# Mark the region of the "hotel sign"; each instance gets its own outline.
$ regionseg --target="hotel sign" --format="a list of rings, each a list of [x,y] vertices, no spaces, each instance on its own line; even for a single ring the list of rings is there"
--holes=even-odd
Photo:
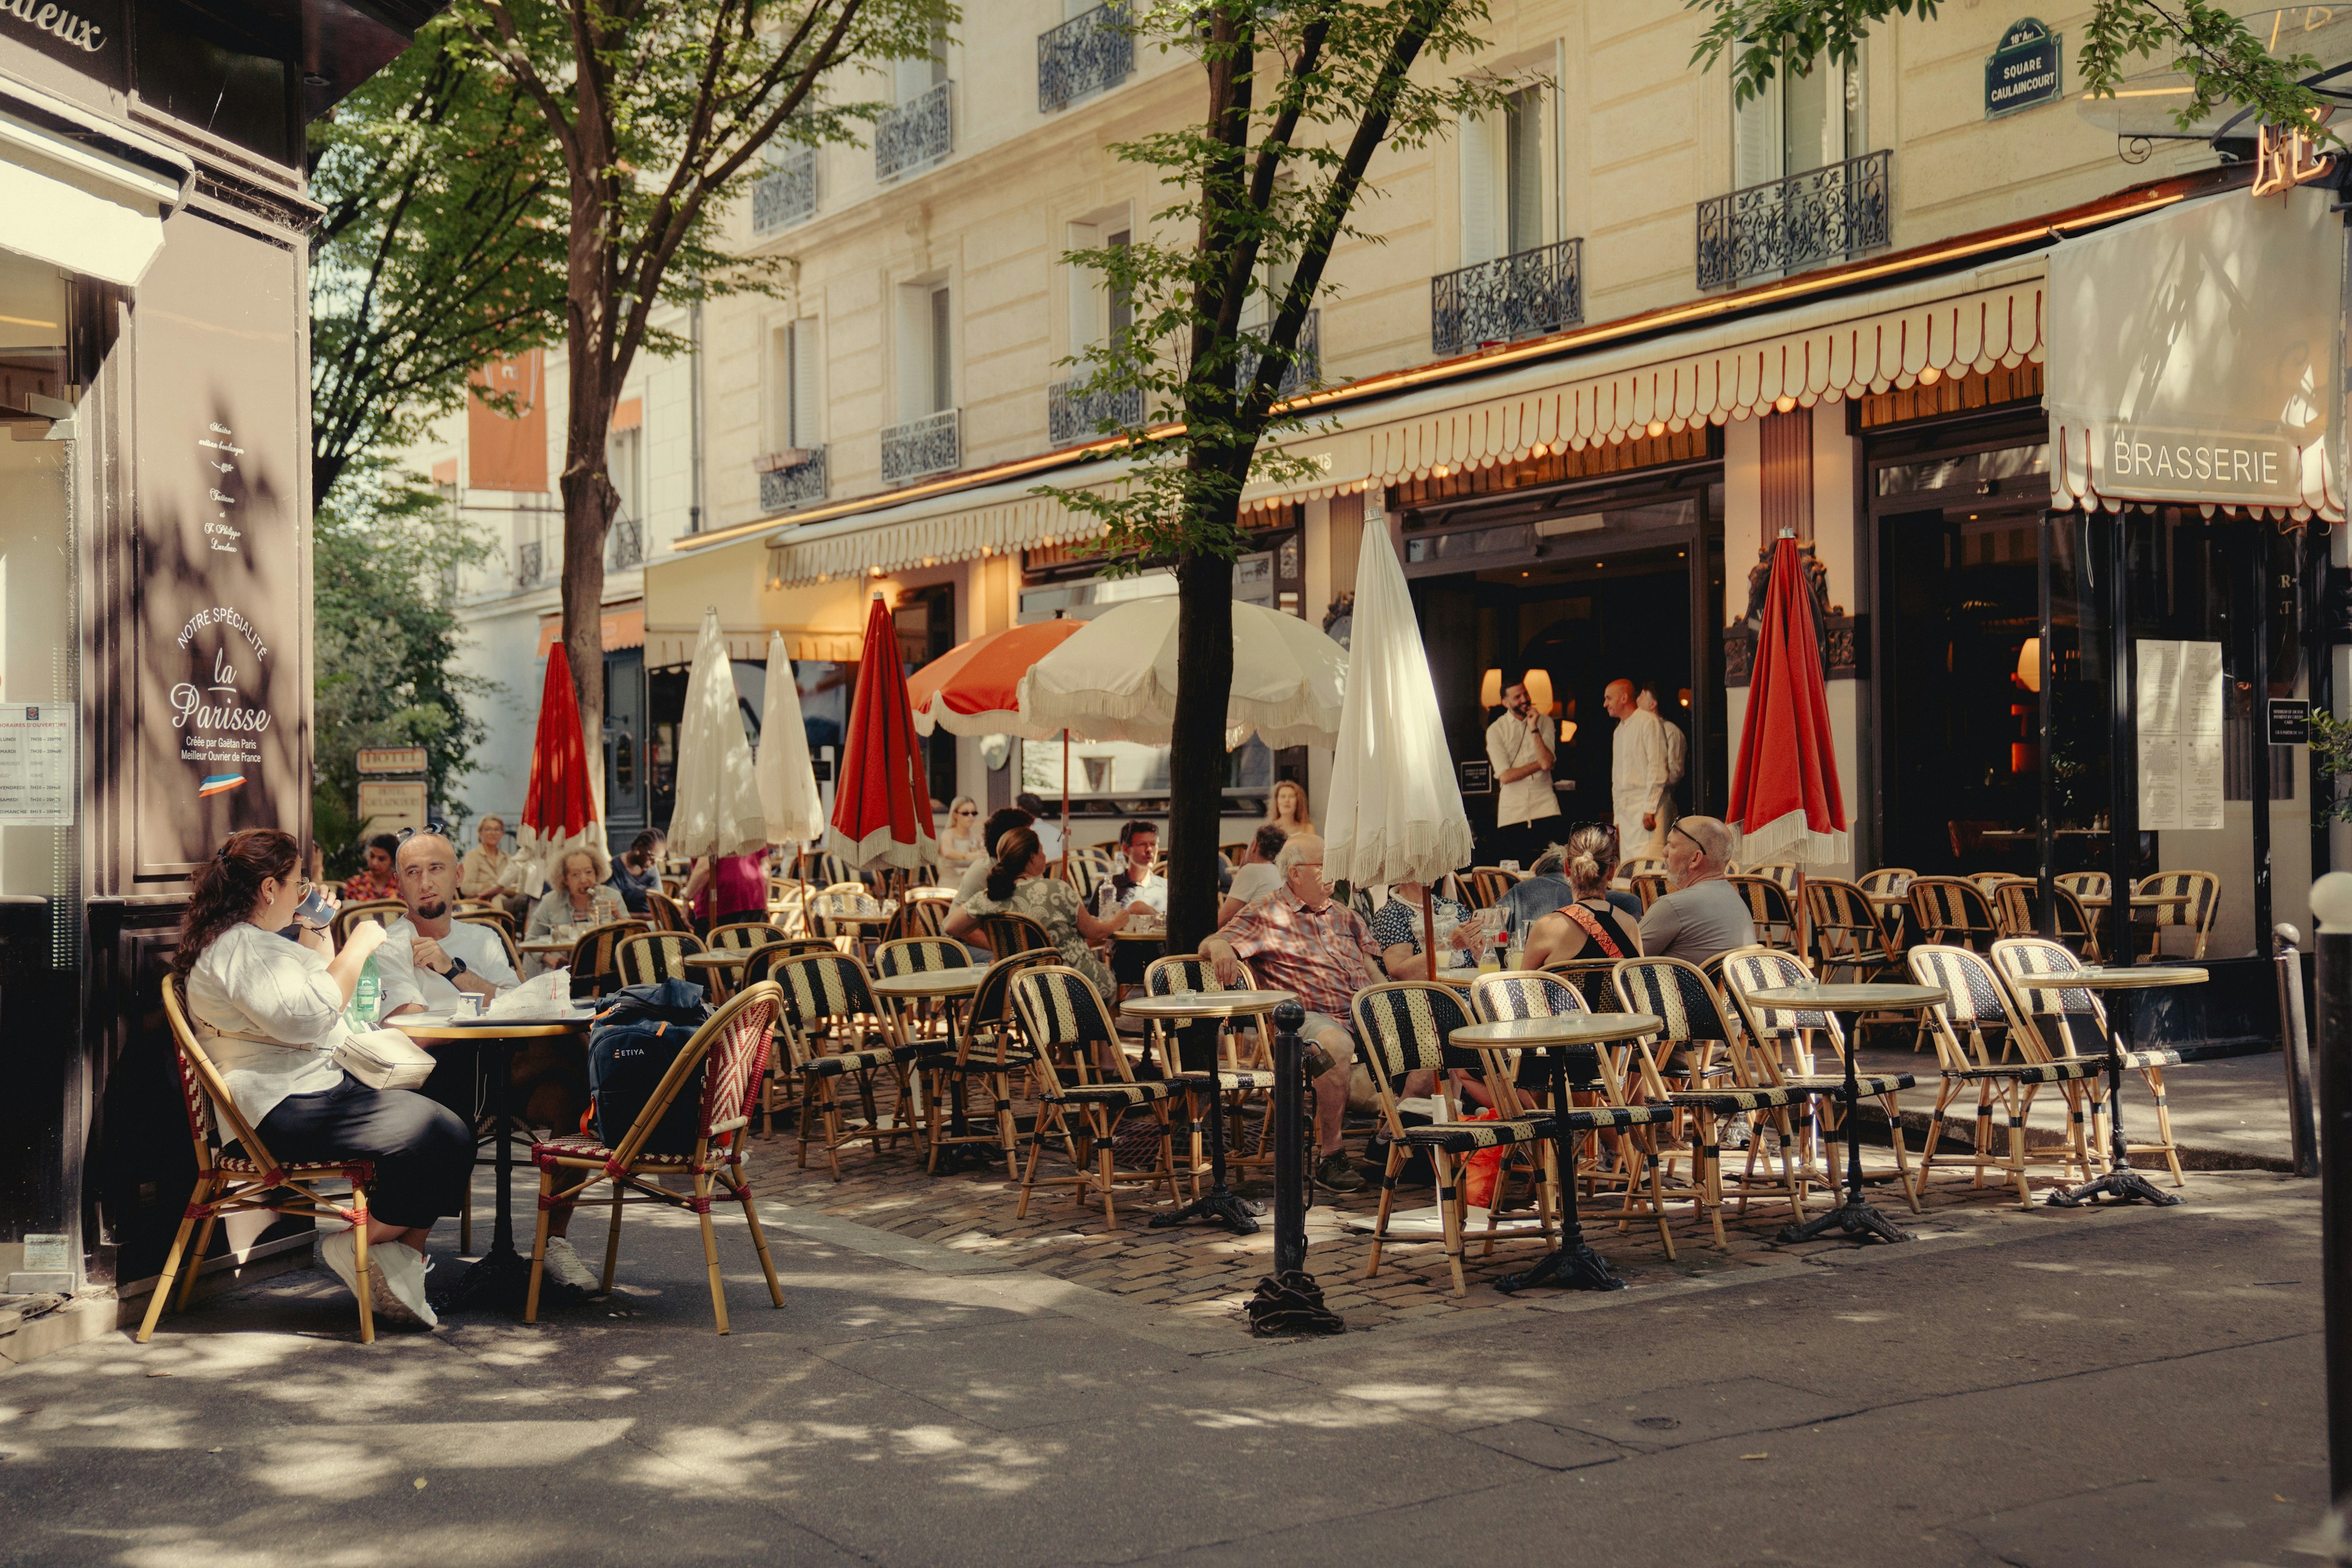
[[[2025,17],[2007,29],[1995,51],[1985,61],[1985,116],[1989,120],[2059,100],[2063,94],[2063,38],[2037,20]]]
[[[2117,424],[2100,427],[2094,438],[2097,491],[2120,498],[2231,504],[2295,505],[2301,501],[2302,458],[2293,443],[2282,437],[2214,433],[2135,424]]]

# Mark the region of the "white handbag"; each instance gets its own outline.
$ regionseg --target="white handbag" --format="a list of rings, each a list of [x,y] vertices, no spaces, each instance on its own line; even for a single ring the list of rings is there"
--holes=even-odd
[[[435,1057],[399,1029],[381,1028],[368,1031],[349,1033],[333,1049],[332,1058],[346,1073],[369,1087],[379,1090],[420,1089],[436,1066]]]

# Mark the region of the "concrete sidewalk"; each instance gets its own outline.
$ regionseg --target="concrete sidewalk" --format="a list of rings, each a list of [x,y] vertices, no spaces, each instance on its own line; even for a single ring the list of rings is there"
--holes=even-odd
[[[348,1297],[317,1271],[259,1283],[173,1319],[146,1348],[118,1336],[0,1375],[0,1535],[6,1561],[163,1567],[748,1562],[1030,1564],[1131,1562],[1772,1563],[1902,1563],[1906,1568],[2278,1563],[2319,1512],[2324,1489],[2315,1186],[2258,1172],[2196,1174],[2183,1207],[2049,1217],[2011,1213],[1905,1247],[1776,1257],[1613,1296],[1550,1296],[1308,1343],[1252,1342],[1225,1320],[1172,1317],[1117,1295],[803,1208],[767,1208],[787,1307],[769,1308],[739,1218],[719,1221],[736,1333],[713,1335],[697,1236],[684,1216],[632,1215],[615,1296],[530,1327],[480,1314],[362,1348]],[[583,1213],[583,1254],[601,1249],[602,1223]],[[1332,1276],[1347,1260],[1337,1246],[1309,1263]]]

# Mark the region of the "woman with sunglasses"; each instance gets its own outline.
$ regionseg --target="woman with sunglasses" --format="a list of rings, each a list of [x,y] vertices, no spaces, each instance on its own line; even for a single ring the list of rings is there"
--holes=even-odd
[[[332,1054],[350,1031],[343,1016],[367,961],[388,934],[376,921],[357,921],[340,952],[331,952],[324,931],[293,921],[309,889],[300,876],[299,847],[292,836],[272,828],[235,832],[195,876],[172,967],[184,984],[189,1016],[238,1111],[274,1157],[305,1163],[364,1158],[376,1164],[368,1209],[369,1277],[363,1288],[355,1269],[355,1237],[348,1228],[323,1237],[320,1258],[353,1293],[368,1288],[376,1311],[394,1320],[435,1323],[425,1295],[425,1242],[436,1219],[460,1212],[474,1158],[472,1131],[458,1115],[419,1092],[369,1088],[343,1071]]]
[[[985,852],[980,834],[980,816],[975,800],[967,795],[955,797],[949,811],[949,823],[938,838],[938,853],[941,870],[949,880],[959,880]]]

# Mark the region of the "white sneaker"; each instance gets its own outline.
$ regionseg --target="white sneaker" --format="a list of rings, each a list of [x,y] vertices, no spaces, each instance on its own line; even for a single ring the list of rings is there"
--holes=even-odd
[[[354,1231],[348,1227],[320,1238],[318,1247],[319,1258],[357,1298],[361,1289],[355,1266],[356,1242]]]
[[[586,1267],[566,1237],[551,1237],[546,1243],[542,1266],[544,1279],[584,1294],[595,1294],[602,1290],[602,1279]]]
[[[416,1249],[404,1243],[385,1242],[371,1249],[370,1286],[374,1307],[395,1321],[415,1321],[427,1328],[437,1327],[437,1318],[426,1298],[425,1282],[428,1262]]]

